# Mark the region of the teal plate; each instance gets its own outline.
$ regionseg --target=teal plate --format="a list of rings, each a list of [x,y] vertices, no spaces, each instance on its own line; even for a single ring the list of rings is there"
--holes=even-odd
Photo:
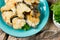
[[[40,22],[36,29],[32,28],[31,29],[27,31],[19,30],[15,30],[11,27],[5,23],[1,15],[2,13],[0,11],[0,29],[1,29],[6,33],[13,36],[18,37],[26,37],[31,36],[39,32],[43,29],[47,22],[49,17],[49,8],[48,4],[46,0],[40,0],[40,4],[39,4],[38,8],[41,13]],[[5,4],[4,1],[5,0],[0,0],[0,8]]]

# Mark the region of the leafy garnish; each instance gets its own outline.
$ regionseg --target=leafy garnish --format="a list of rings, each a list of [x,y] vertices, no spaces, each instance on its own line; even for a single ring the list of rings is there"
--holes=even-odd
[[[52,10],[54,14],[54,18],[56,21],[56,22],[60,23],[60,1],[57,1],[57,2],[51,5],[51,10]]]
[[[30,26],[26,23],[23,27],[22,29],[25,30],[25,31],[30,29]]]

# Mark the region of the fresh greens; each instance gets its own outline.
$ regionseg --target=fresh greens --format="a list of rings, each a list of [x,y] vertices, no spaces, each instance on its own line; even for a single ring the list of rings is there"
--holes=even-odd
[[[23,27],[22,29],[25,30],[25,31],[30,29],[30,26],[26,23]]]
[[[51,5],[51,10],[52,10],[54,14],[54,18],[56,21],[56,22],[60,23],[60,1],[57,1],[57,2]]]

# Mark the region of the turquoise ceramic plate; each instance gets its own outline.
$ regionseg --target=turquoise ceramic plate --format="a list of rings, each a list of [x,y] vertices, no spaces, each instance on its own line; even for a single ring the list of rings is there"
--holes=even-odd
[[[46,0],[40,0],[40,3],[38,7],[39,11],[41,11],[41,18],[40,16],[41,21],[39,25],[38,25],[36,29],[31,28],[31,29],[27,31],[19,30],[15,30],[11,27],[5,23],[1,15],[1,11],[0,14],[0,28],[5,32],[10,35],[17,37],[24,37],[31,36],[41,31],[46,24],[48,20],[49,16],[49,9],[48,4]],[[5,4],[4,1],[5,0],[0,0],[0,8]]]

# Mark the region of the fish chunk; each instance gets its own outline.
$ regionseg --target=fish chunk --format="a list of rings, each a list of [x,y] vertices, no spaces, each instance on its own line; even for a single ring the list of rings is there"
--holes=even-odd
[[[21,29],[26,23],[24,19],[15,18],[12,20],[13,26],[13,28],[16,29]]]
[[[27,17],[27,21],[26,21],[30,26],[35,27],[37,26],[35,25],[38,25],[40,20],[38,19],[40,18],[31,17],[33,16],[29,15]]]
[[[17,13],[18,17],[23,18],[24,18],[23,12],[30,12],[31,10],[26,4],[22,3],[21,2],[18,6],[17,4]]]
[[[3,11],[2,16],[4,20],[7,24],[12,25],[11,21],[10,23],[10,18],[11,18],[16,15],[16,14],[10,11],[6,11],[8,12],[4,12]]]

